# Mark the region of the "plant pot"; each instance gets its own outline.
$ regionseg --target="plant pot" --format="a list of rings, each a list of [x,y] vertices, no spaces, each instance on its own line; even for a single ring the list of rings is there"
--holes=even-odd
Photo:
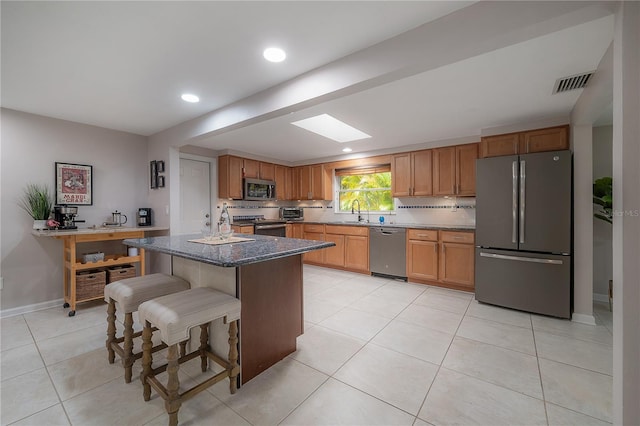
[[[42,230],[47,229],[47,220],[34,220],[33,225],[33,229],[36,230]]]

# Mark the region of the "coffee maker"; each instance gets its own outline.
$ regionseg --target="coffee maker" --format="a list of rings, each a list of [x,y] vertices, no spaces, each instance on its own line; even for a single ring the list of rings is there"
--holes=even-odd
[[[76,223],[80,222],[84,222],[84,220],[74,220],[77,215],[78,207],[72,207],[64,205],[58,205],[54,207],[54,215],[55,221],[59,223],[58,229],[62,229],[67,230],[77,229]]]
[[[143,227],[144,226],[151,226],[152,224],[152,209],[150,208],[139,208],[137,214],[137,226]]]

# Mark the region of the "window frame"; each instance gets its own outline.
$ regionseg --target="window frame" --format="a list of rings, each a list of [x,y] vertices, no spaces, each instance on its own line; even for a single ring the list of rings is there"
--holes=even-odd
[[[396,213],[397,208],[395,199],[393,196],[391,183],[388,188],[367,188],[342,190],[341,178],[351,175],[360,175],[380,173],[390,173],[390,165],[388,165],[389,170],[384,170],[376,171],[376,167],[372,168],[368,167],[362,168],[362,173],[357,173],[359,168],[346,168],[347,174],[341,174],[336,170],[334,177],[334,182],[336,189],[334,196],[334,213],[341,214],[352,214],[350,209],[345,211],[341,210],[340,198],[341,193],[356,192],[368,192],[389,191],[391,198],[392,205],[390,210],[368,210],[367,206],[364,202],[367,200],[361,200],[362,204],[360,207],[360,213],[366,212],[374,214],[384,214],[391,215]]]

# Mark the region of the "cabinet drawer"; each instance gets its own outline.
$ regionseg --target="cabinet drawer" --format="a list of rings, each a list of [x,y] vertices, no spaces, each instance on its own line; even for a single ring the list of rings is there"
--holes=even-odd
[[[331,225],[325,225],[325,231],[327,234],[350,235],[369,236],[369,231],[368,227],[362,226],[353,226]]]
[[[474,238],[474,232],[446,231],[440,231],[440,237],[443,242],[450,242],[466,244],[473,244],[475,239]]]
[[[303,229],[305,233],[323,233],[324,231],[324,226],[326,225],[318,224],[305,224]]]
[[[408,239],[411,240],[436,241],[438,240],[438,231],[436,230],[411,229],[407,230]]]
[[[75,235],[76,242],[92,242],[97,241],[116,240],[127,239],[144,238],[144,231],[123,231],[121,232],[97,233],[81,234]]]

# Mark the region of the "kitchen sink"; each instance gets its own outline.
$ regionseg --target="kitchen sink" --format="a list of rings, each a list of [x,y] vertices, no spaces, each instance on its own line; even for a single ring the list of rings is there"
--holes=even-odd
[[[357,225],[361,225],[365,226],[370,224],[366,222],[360,222],[353,220],[355,221],[332,221],[328,223],[335,224],[342,224]]]

